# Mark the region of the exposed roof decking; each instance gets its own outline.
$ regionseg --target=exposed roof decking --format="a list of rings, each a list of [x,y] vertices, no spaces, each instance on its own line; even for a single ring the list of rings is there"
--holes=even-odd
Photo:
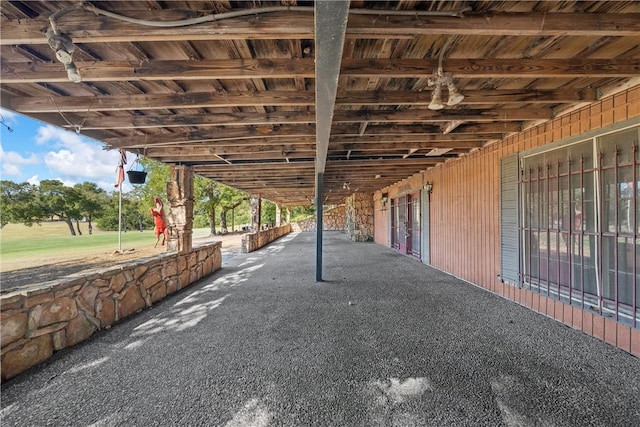
[[[2,106],[44,121],[66,127],[104,142],[169,163],[192,164],[197,173],[286,204],[309,203],[314,196],[315,144],[315,39],[312,2],[136,2],[85,2],[99,8],[135,18],[158,21],[177,20],[227,12],[253,11],[243,16],[175,28],[144,27],[78,8],[57,18],[56,25],[76,44],[73,58],[83,82],[73,83],[47,43],[48,16],[78,3],[70,1],[1,1]],[[325,181],[326,203],[341,202],[351,191],[375,191],[425,169],[478,148],[581,103],[588,102],[640,75],[640,3],[632,1],[560,2],[502,2],[480,1],[436,2],[351,2],[328,148]],[[428,83],[441,58],[444,72],[451,72],[454,84],[465,97],[460,104],[433,111],[428,108],[433,88]],[[263,7],[289,6],[272,13],[255,13]],[[427,16],[431,13],[452,12],[459,16]]]

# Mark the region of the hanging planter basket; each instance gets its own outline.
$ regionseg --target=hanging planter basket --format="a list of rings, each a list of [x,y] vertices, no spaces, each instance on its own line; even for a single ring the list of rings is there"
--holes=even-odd
[[[127,171],[127,175],[130,183],[133,184],[144,184],[146,180],[147,172],[143,170],[133,170],[137,165],[142,166],[139,160],[139,156],[137,156],[129,171]]]
[[[146,180],[147,172],[143,171],[135,171],[131,170],[126,172],[130,183],[133,184],[144,184]]]

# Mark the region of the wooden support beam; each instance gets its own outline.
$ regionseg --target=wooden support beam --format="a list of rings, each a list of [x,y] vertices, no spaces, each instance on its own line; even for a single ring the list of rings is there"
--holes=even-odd
[[[215,157],[231,165],[233,163],[227,159],[223,158],[222,156],[218,154],[214,154]]]
[[[181,108],[219,108],[263,106],[313,106],[315,102],[314,93],[310,91],[267,91],[261,92],[239,91],[229,91],[222,94],[214,92],[167,93],[157,94],[115,95],[53,97],[49,96],[37,97],[14,97],[10,105],[11,109],[23,113],[64,112],[73,112],[84,113],[88,110],[95,112],[138,110],[157,110]]]
[[[404,160],[405,159],[409,157],[417,151],[419,150],[416,148],[410,148],[407,154],[403,155]]]
[[[123,138],[116,138],[105,140],[106,144],[125,149],[145,149],[147,154],[161,152],[186,152],[199,153],[203,155],[222,154],[230,152],[240,153],[268,151],[293,152],[315,146],[315,140],[313,136],[309,135],[305,137],[253,138],[243,139],[243,138],[219,140],[205,138],[192,141],[181,141],[179,136],[174,136],[175,140],[170,141],[172,135],[167,135],[162,143],[149,143],[148,139],[143,137]],[[395,135],[366,135],[362,137],[337,134],[331,137],[328,150],[374,150],[420,148],[435,148],[441,146],[470,149],[480,147],[488,141],[501,138],[503,133],[470,135],[466,134],[417,134]]]
[[[127,81],[183,80],[298,78],[315,78],[313,70],[314,60],[271,58],[263,59],[183,61],[175,60],[158,60],[141,63],[134,63],[123,61],[95,62],[75,62],[83,81],[90,82]],[[640,74],[640,58],[592,59],[479,59],[449,59],[446,63],[446,71],[453,73],[454,79],[469,78],[527,78],[634,77]],[[382,59],[350,59],[343,60],[340,73],[344,76],[363,78],[429,78],[438,65],[436,59],[408,59],[404,58]],[[61,63],[12,62],[3,64],[3,84],[28,83],[68,83],[69,79]]]
[[[359,136],[363,136],[366,130],[368,123],[367,121],[363,121],[360,125],[359,134]]]
[[[184,80],[239,79],[249,79],[314,77],[314,65],[313,60],[303,59],[297,60],[278,58],[270,59],[212,60],[193,61],[165,60],[132,63],[125,61],[93,62],[75,62],[83,81],[90,82],[125,81]],[[41,83],[69,82],[64,66],[58,63],[5,63],[3,67],[3,83]]]
[[[346,38],[399,38],[442,34],[461,35],[564,36],[640,36],[640,13],[615,14],[581,13],[534,13],[464,12],[461,17],[439,16],[400,16],[382,12],[378,15],[358,15],[355,7],[349,15],[349,25],[346,31]],[[313,13],[292,11],[259,15],[261,19],[233,18],[198,25],[173,28],[156,28],[132,24],[98,16],[89,12],[77,12],[67,15],[60,20],[61,30],[67,34],[77,43],[160,42],[184,40],[274,39],[312,39],[314,35]],[[2,45],[47,44],[44,32],[49,26],[48,18],[43,18],[6,22],[0,28],[0,41]],[[187,15],[181,10],[126,10],[127,16],[160,21],[184,19]]]
[[[618,59],[518,59],[464,59],[452,58],[445,61],[445,70],[452,73],[454,79],[467,78],[559,78],[582,77],[633,77],[640,74],[640,58]],[[352,77],[367,78],[373,77],[400,78],[430,77],[438,66],[437,59],[414,59],[394,58],[392,59],[348,59],[343,62],[341,71],[343,75]]]
[[[449,122],[442,125],[442,133],[444,134],[448,134],[452,132],[455,129],[464,123],[464,121],[460,120],[455,120],[450,122]]]
[[[33,113],[61,112],[65,113],[74,112],[79,113],[136,110],[148,111],[169,109],[226,108],[262,106],[315,106],[315,94],[310,91],[270,91],[262,92],[230,91],[223,94],[212,92],[198,92],[167,94],[76,96],[56,97],[46,96],[24,97],[13,97],[8,106],[13,110],[26,114]],[[584,88],[575,90],[563,89],[552,91],[528,90],[476,90],[464,91],[465,98],[460,105],[521,104],[552,104],[596,101],[597,97],[595,89]],[[283,112],[267,114],[253,114],[236,112],[212,113],[210,120],[205,119],[206,115],[185,115],[183,119],[170,115],[151,116],[141,123],[147,127],[153,127],[161,120],[167,122],[169,126],[208,124],[245,124],[253,119],[258,123],[266,123],[272,120],[306,120],[311,116],[315,122],[315,114],[304,112]],[[428,106],[431,100],[431,92],[401,91],[347,91],[345,97],[336,97],[336,105],[343,106],[367,105],[372,106],[389,105]],[[141,121],[145,116],[133,117]]]

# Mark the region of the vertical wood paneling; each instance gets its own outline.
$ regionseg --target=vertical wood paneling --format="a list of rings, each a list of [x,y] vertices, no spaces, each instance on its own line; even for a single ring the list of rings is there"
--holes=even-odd
[[[500,159],[509,154],[520,152],[601,127],[603,122],[614,120],[621,121],[640,115],[640,85],[612,98],[607,98],[564,116],[513,136],[457,160],[451,161],[412,177],[386,190],[391,198],[408,191],[418,191],[426,181],[433,183],[433,191],[430,198],[431,231],[430,240],[431,265],[483,287],[507,295],[515,295],[510,287],[502,285],[498,279],[500,268]],[[375,242],[387,245],[387,211],[380,209],[378,193],[375,218]],[[531,308],[547,313],[546,298],[543,306],[539,295],[531,295]],[[592,334],[590,322],[577,322],[578,318],[574,312],[571,323],[580,325],[585,332]]]
[[[388,207],[390,203],[390,198],[386,205],[388,206],[383,206],[380,199],[380,195],[376,195],[374,199],[374,241],[379,244],[387,246],[387,237],[388,211]]]
[[[640,87],[634,87],[623,93],[605,99],[510,137],[462,158],[448,162],[424,172],[424,178],[420,175],[411,177],[388,190],[390,198],[401,187],[406,192],[408,187],[418,191],[426,180],[434,184],[430,207],[431,221],[431,265],[489,289],[495,289],[500,269],[500,204],[499,165],[501,157],[533,148],[594,129],[611,120],[621,121],[640,114]],[[382,239],[376,238],[377,243],[385,241],[386,232],[376,227],[376,233],[384,234]]]

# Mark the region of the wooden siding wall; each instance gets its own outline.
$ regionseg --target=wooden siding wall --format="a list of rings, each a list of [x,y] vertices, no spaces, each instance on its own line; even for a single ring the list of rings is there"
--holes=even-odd
[[[527,150],[640,116],[640,85],[628,89],[556,118],[552,121],[514,135],[468,155],[404,180],[390,188],[383,189],[391,198],[420,188],[426,182],[434,183],[430,201],[430,257],[432,266],[487,289],[611,344],[640,357],[640,330],[635,329],[531,292],[501,282],[498,276],[500,269],[500,157]],[[383,221],[381,211],[376,208],[376,223]],[[386,242],[386,234],[380,238],[376,235],[375,241],[380,243]],[[377,226],[376,233],[382,228]]]
[[[548,122],[512,136],[458,159],[452,160],[441,166],[408,178],[385,190],[388,194],[389,199],[418,190],[427,182],[434,184],[430,200],[431,256],[431,265],[483,287],[493,290],[501,283],[498,277],[500,266],[500,209],[499,160],[505,155],[524,151],[632,118],[640,115],[640,86],[635,86],[612,96],[608,97]],[[376,207],[376,242],[386,245],[386,211],[382,209],[379,192],[375,195]]]
[[[374,196],[374,241],[379,244],[386,246],[390,245],[388,237],[389,233],[388,224],[389,207],[391,203],[390,199],[387,200],[386,205],[382,203],[382,197],[381,193],[376,193]]]

